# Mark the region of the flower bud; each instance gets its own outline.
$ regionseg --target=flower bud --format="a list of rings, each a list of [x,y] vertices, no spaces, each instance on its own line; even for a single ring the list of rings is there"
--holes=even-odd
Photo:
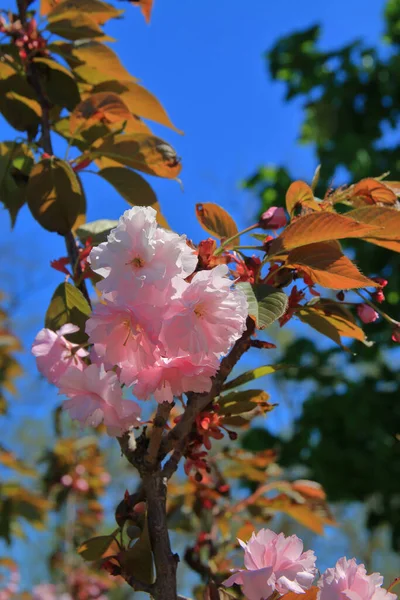
[[[276,207],[272,206],[266,211],[262,214],[259,222],[259,226],[264,229],[279,229],[285,226],[287,222],[286,214],[282,207]]]
[[[379,314],[370,306],[367,304],[362,303],[357,306],[357,312],[358,316],[362,322],[367,324],[375,321],[379,318]]]

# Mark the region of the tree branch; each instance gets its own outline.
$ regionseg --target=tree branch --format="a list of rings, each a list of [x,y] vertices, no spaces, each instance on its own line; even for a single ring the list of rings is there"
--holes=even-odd
[[[247,328],[240,339],[236,342],[228,356],[223,359],[219,371],[213,379],[213,384],[210,392],[201,394],[195,393],[187,393],[188,400],[186,409],[181,419],[169,434],[161,449],[161,453],[164,458],[177,444],[181,440],[187,436],[190,432],[197,415],[202,411],[221,393],[223,385],[234,367],[242,356],[250,347],[251,343],[250,339],[255,329],[255,323],[249,316],[247,319]]]
[[[168,418],[173,406],[173,404],[165,402],[158,406],[155,418],[154,418],[146,460],[149,466],[155,466],[158,460],[158,456],[163,434]]]
[[[149,534],[156,570],[156,580],[152,594],[155,600],[177,600],[177,591],[176,572],[179,559],[171,550],[167,521],[166,504],[167,491],[166,480],[159,469],[158,472],[147,474],[143,476],[143,484],[147,500],[147,510]]]

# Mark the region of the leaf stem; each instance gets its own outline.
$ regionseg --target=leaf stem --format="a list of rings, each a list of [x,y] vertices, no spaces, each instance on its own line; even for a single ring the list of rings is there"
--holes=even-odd
[[[363,302],[373,308],[376,312],[382,316],[382,318],[392,325],[398,325],[397,321],[392,318],[385,312],[379,307],[367,298],[364,297],[362,293],[358,290],[355,290],[356,294],[363,300]]]
[[[241,235],[245,234],[259,227],[259,223],[258,222],[254,224],[237,233],[229,238],[226,239],[214,252],[214,256],[219,256],[231,242],[237,238]]]

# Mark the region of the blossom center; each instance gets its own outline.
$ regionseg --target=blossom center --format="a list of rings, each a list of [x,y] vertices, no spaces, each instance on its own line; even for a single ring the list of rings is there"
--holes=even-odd
[[[128,263],[126,264],[130,264],[133,268],[143,268],[145,264],[145,261],[140,256],[136,256]]]
[[[194,313],[198,318],[202,318],[204,317],[206,312],[205,307],[203,303],[200,302],[196,304],[196,305],[194,308]]]

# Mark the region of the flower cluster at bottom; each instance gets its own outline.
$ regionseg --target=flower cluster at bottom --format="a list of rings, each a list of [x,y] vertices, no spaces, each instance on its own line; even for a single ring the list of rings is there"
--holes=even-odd
[[[140,408],[137,403],[123,398],[121,386],[132,387],[137,400],[147,400],[153,395],[158,402],[172,402],[174,397],[190,392],[210,392],[213,377],[219,368],[220,360],[240,337],[246,327],[247,302],[241,289],[234,287],[226,265],[218,265],[211,269],[194,272],[198,264],[197,253],[187,244],[186,238],[156,226],[156,213],[152,208],[134,207],[123,214],[117,226],[109,235],[107,241],[94,248],[89,257],[91,268],[101,279],[97,285],[102,301],[96,305],[86,324],[90,352],[69,341],[65,336],[77,331],[77,327],[68,323],[56,332],[46,329],[39,331],[32,348],[40,371],[69,398],[62,404],[72,417],[85,425],[97,426],[103,421],[110,435],[117,435],[140,423]]]
[[[313,551],[303,552],[303,542],[295,535],[285,537],[283,533],[277,534],[267,529],[262,529],[256,534],[254,533],[247,544],[238,540],[244,551],[244,563],[245,569],[236,570],[224,583],[227,588],[236,584],[241,586],[244,596],[249,600],[266,600],[274,594],[281,595],[290,592],[298,594],[303,594],[311,588],[317,573],[315,565],[316,559]],[[364,565],[357,563],[355,559],[348,560],[344,557],[338,560],[334,568],[328,568],[321,576],[317,582],[317,600],[396,600],[397,596],[389,591],[382,587],[383,577],[376,572],[368,576]]]

